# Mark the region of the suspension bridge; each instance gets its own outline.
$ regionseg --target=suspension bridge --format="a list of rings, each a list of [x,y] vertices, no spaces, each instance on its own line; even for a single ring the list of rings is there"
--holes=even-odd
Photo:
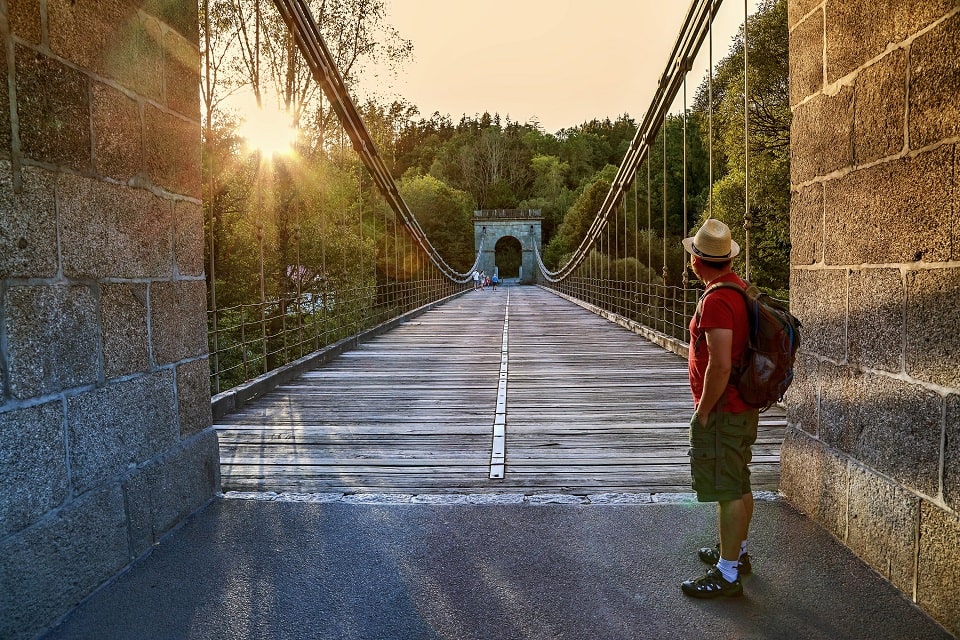
[[[422,333],[403,327],[409,338],[381,338],[340,356],[339,363],[308,373],[216,422],[222,456],[221,477],[224,489],[268,491],[453,491],[540,490],[582,492],[615,491],[686,491],[688,487],[686,432],[690,403],[683,361],[545,292],[505,288],[503,296],[465,296],[416,322]],[[495,267],[488,239],[511,234],[523,236],[527,281],[541,281],[558,292],[641,329],[681,353],[698,292],[683,265],[670,277],[666,190],[664,182],[661,278],[640,277],[638,182],[660,151],[667,162],[666,135],[655,145],[667,113],[684,89],[684,124],[686,75],[702,43],[711,36],[712,4],[693,2],[652,105],[640,125],[606,196],[575,252],[555,271],[547,267],[541,255],[538,211],[490,212],[515,217],[499,235],[475,212],[476,262],[460,273],[438,252],[408,206],[350,96],[307,4],[292,0],[275,4],[394,219],[381,221],[383,231],[402,234],[399,262],[417,264],[411,283],[387,274],[386,266],[355,264],[343,280],[358,284],[291,291],[286,298],[267,299],[261,231],[260,302],[251,302],[252,319],[223,324],[214,286],[210,293],[210,318],[214,390],[219,390],[225,370],[241,368],[248,378],[248,354],[258,354],[252,370],[271,380],[271,371],[338,336],[378,324],[387,317],[448,296],[470,283],[472,272]],[[756,473],[763,488],[777,488],[779,446],[785,424],[783,411],[775,411],[773,434],[758,444]],[[634,247],[610,234],[627,228],[631,198]],[[745,266],[750,264],[750,206],[746,204]],[[683,232],[686,236],[686,187],[683,183]],[[216,272],[216,248],[209,251],[211,273]],[[632,254],[634,267],[615,267]],[[534,213],[539,231],[527,233]],[[320,299],[320,331],[314,301]],[[647,209],[651,207],[652,190],[647,187]],[[649,246],[645,263],[652,267]]]

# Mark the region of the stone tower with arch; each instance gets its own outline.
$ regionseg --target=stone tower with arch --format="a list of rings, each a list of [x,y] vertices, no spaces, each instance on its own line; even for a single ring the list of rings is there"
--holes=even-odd
[[[542,245],[542,212],[538,209],[493,209],[474,211],[475,251],[482,251],[478,268],[490,275],[498,272],[497,255],[497,248],[501,241],[512,239],[519,243],[522,257],[518,276],[520,284],[535,284],[540,279],[535,253]],[[501,273],[501,279],[513,277],[513,274]]]

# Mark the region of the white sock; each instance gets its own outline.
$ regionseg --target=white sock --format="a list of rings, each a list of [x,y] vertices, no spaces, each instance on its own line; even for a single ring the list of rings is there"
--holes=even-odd
[[[738,562],[737,560],[729,561],[721,557],[717,563],[717,567],[727,582],[733,582],[737,580],[738,576],[738,567],[737,569]]]
[[[738,555],[742,556],[746,554],[747,552],[747,540],[743,540],[741,543],[740,548],[740,554]]]

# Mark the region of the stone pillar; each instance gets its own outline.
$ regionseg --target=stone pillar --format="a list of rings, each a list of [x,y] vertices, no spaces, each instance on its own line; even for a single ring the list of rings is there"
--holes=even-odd
[[[535,251],[542,248],[542,229],[540,221],[538,219],[535,224],[521,224],[517,230],[518,234],[517,236],[521,243],[522,249],[522,282],[526,284],[536,284],[540,281],[541,277],[539,266],[536,260],[536,256]]]
[[[789,0],[791,103],[794,116],[791,135],[791,301],[805,328],[796,381],[787,398],[789,427],[783,447],[781,489],[791,502],[822,525],[956,635],[960,633],[960,397],[960,334],[956,331],[960,297],[960,188],[957,175],[960,129],[960,5],[954,0],[914,0],[878,3],[868,0]]]
[[[542,248],[542,219],[539,210],[481,210],[474,213],[475,247],[479,250],[482,245],[481,259],[479,268],[485,270],[487,274],[492,274],[495,268],[497,242],[505,237],[513,237],[520,243],[522,252],[521,275],[520,284],[536,284],[540,278],[540,271],[535,258],[535,248]]]
[[[197,3],[113,0],[94,2],[0,0],[0,36],[6,63],[0,98],[0,638],[32,638],[151,547],[175,525],[211,499],[219,485],[217,442],[211,428],[206,332],[200,168],[199,62]]]

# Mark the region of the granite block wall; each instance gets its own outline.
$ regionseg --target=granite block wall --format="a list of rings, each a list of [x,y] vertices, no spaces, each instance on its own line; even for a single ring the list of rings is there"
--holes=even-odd
[[[0,99],[0,638],[33,638],[156,543],[164,534],[215,496],[219,486],[217,442],[210,425],[200,168],[199,62],[197,4],[151,0],[0,0],[0,39],[6,64]]]
[[[953,633],[960,635],[960,487],[960,335],[956,332],[960,295],[960,124],[960,3],[955,0],[909,0],[877,3],[866,0],[789,0],[792,126],[791,138],[791,303],[805,330],[796,381],[787,396],[789,428],[782,450],[782,492]]]

